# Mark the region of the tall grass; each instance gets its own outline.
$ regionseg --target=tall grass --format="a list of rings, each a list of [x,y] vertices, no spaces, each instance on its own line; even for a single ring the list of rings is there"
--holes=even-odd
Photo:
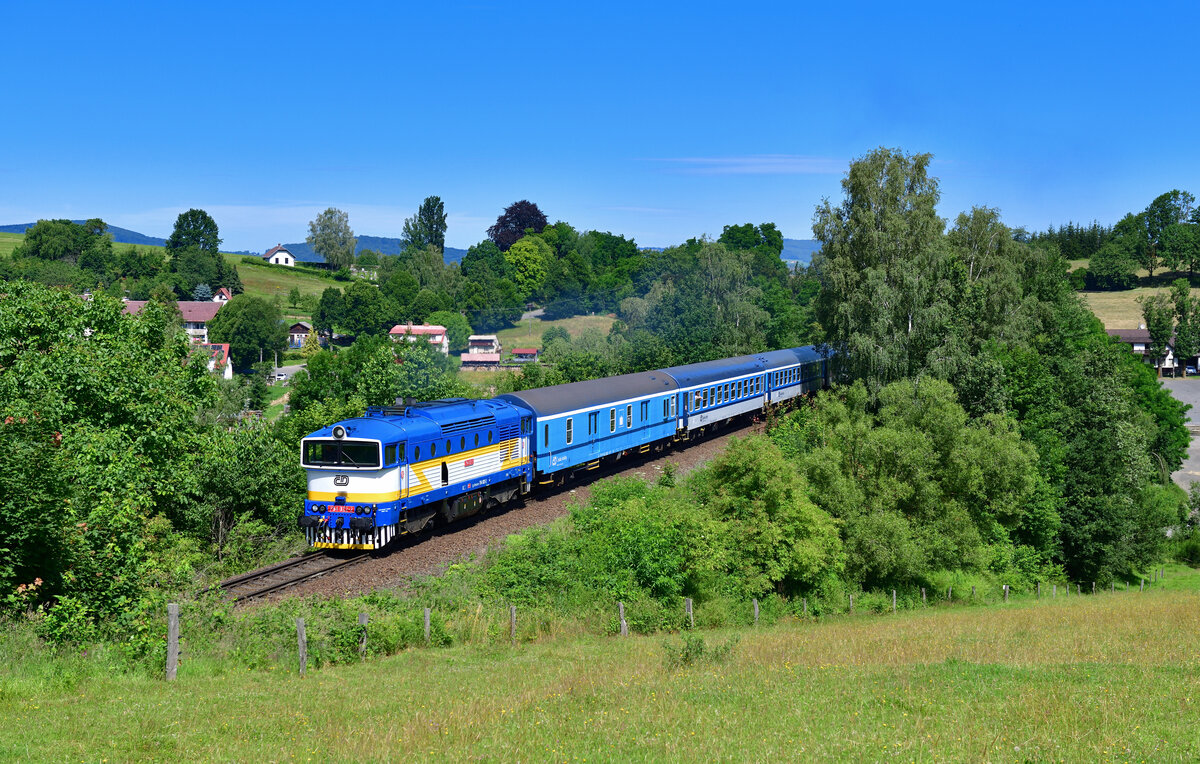
[[[533,624],[516,647],[508,645],[506,618],[482,608],[447,617],[445,627],[474,632],[477,643],[440,649],[408,649],[392,656],[296,674],[293,648],[279,647],[280,660],[250,673],[213,658],[186,657],[173,686],[145,673],[110,671],[109,655],[50,654],[18,630],[0,633],[0,710],[9,722],[0,732],[0,758],[7,760],[198,759],[241,760],[694,760],[893,759],[914,760],[1195,760],[1200,754],[1200,609],[1197,575],[1172,568],[1168,580],[1181,588],[1127,594],[1032,600],[977,607],[941,607],[883,616],[868,614],[705,632],[711,645],[741,638],[725,660],[675,668],[663,664],[664,644],[676,637],[603,637],[557,633],[538,637]],[[303,605],[291,611],[251,617],[292,617]]]

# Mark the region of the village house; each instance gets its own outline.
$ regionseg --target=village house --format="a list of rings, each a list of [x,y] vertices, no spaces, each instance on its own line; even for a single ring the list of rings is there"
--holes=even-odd
[[[208,324],[215,316],[224,303],[220,302],[200,301],[179,301],[177,305],[182,317],[183,328],[188,334],[193,343],[208,343]],[[130,314],[138,314],[145,305],[147,301],[124,300],[124,312]]]
[[[205,343],[194,346],[197,354],[203,353],[207,355],[207,367],[209,371],[220,375],[227,380],[231,380],[233,376],[233,369],[229,357],[230,344],[226,343]]]
[[[448,355],[449,349],[448,337],[445,327],[438,325],[414,325],[410,323],[394,326],[389,333],[394,341],[398,341],[402,338],[414,343],[419,337],[425,337],[427,341],[445,355]]]
[[[212,298],[212,302],[224,303],[229,301],[232,297],[231,291],[227,287],[222,287],[217,289]]]
[[[537,362],[540,352],[538,348],[517,348],[513,350],[513,361],[519,363]]]
[[[289,329],[289,347],[294,348],[298,348],[302,347],[307,338],[312,332],[312,325],[307,322],[301,321],[291,325]]]
[[[1165,357],[1156,359],[1148,355],[1148,349],[1151,344],[1150,331],[1143,326],[1136,329],[1116,329],[1106,330],[1108,335],[1130,346],[1133,353],[1142,357],[1147,364],[1156,365],[1164,374],[1179,375],[1182,368],[1188,375],[1195,374],[1200,362],[1196,356],[1184,359],[1177,358],[1174,352],[1173,341],[1167,343]]]
[[[500,365],[501,353],[471,352],[461,355],[461,367],[466,370],[473,369],[498,369]]]
[[[295,256],[281,244],[277,244],[276,246],[268,250],[262,257],[267,263],[295,267]]]
[[[471,335],[468,339],[467,354],[500,354],[502,351],[501,344],[497,335]]]

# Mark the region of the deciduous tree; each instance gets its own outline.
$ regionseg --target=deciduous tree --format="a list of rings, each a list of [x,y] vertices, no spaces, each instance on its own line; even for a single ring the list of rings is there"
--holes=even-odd
[[[218,227],[214,219],[204,210],[192,208],[178,216],[172,232],[165,245],[165,249],[172,254],[179,250],[193,248],[214,255],[218,254],[221,241]]]
[[[487,230],[488,238],[502,251],[506,251],[530,229],[534,233],[539,233],[547,226],[547,219],[537,205],[527,200],[520,200],[508,206],[497,219],[496,223]]]
[[[235,297],[222,307],[209,324],[209,335],[212,342],[230,344],[230,357],[236,369],[249,369],[253,363],[270,358],[276,352],[285,351],[287,344],[287,335],[279,309],[269,300],[242,294]]]
[[[444,251],[447,226],[447,218],[442,200],[437,196],[429,196],[422,203],[416,215],[405,220],[401,240],[404,249],[434,246],[440,253]]]
[[[348,267],[354,263],[357,240],[350,226],[347,213],[331,206],[309,223],[309,234],[305,241],[333,268]]]

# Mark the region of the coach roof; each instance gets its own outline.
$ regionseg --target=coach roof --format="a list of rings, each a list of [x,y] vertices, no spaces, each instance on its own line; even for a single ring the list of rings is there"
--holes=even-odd
[[[542,417],[610,405],[620,404],[630,400],[666,393],[678,389],[676,381],[662,371],[650,371],[521,391],[499,396],[498,400],[509,400],[526,406]]]
[[[673,377],[682,389],[701,386],[797,364],[820,360],[821,356],[812,345],[803,347],[761,353],[667,368],[663,372]]]

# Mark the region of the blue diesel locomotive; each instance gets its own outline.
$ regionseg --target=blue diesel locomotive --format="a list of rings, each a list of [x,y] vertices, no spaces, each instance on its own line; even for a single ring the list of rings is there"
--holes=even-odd
[[[665,449],[739,417],[828,386],[830,378],[829,358],[814,345],[504,394],[493,400],[448,399],[402,407],[371,407],[363,416],[336,423],[302,438],[301,456],[308,480],[308,496],[299,522],[311,544],[320,549],[379,549],[397,536],[477,513],[530,492],[535,486],[563,482],[578,471],[596,469],[604,460]]]

